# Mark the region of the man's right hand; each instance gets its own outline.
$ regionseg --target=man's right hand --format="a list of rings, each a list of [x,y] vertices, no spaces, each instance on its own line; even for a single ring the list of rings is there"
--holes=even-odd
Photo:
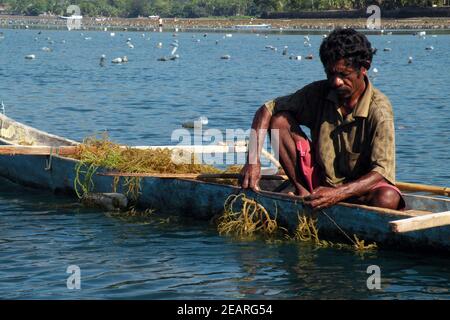
[[[259,186],[259,182],[261,175],[261,165],[259,164],[247,164],[249,163],[245,164],[240,173],[241,177],[241,187],[245,189],[249,188],[256,192],[260,190]]]

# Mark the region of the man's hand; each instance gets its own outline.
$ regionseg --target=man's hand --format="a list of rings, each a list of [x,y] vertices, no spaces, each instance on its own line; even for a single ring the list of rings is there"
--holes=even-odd
[[[259,185],[259,181],[261,176],[261,165],[259,164],[250,164],[246,163],[240,173],[241,175],[241,187],[245,189],[249,188],[256,192],[256,191],[260,191]]]
[[[318,187],[309,195],[304,198],[305,204],[309,205],[314,209],[321,209],[329,207],[345,199],[343,196],[343,192],[337,188],[325,187]]]

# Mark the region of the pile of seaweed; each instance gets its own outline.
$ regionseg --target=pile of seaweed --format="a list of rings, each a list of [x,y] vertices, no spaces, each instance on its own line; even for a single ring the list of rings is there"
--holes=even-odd
[[[76,167],[75,190],[80,198],[91,191],[94,186],[92,178],[99,168],[104,168],[112,171],[124,173],[163,173],[167,174],[194,173],[202,174],[219,173],[232,173],[239,172],[241,166],[231,166],[224,170],[219,169],[211,165],[202,164],[195,158],[195,154],[190,154],[191,161],[174,161],[174,156],[173,151],[166,149],[139,149],[128,147],[112,142],[106,133],[86,138],[78,148],[76,153],[70,157],[79,160]],[[127,196],[136,199],[139,195],[140,181],[140,177],[124,177],[123,185],[127,190]],[[219,179],[215,182],[230,184],[237,184],[236,180]],[[117,188],[120,177],[115,177],[114,189]]]

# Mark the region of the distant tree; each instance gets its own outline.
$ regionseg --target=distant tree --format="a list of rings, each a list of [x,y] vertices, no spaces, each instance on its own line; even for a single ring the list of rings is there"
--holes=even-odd
[[[29,5],[26,7],[24,13],[28,15],[35,16],[43,13],[47,11],[47,1],[45,0],[33,0],[35,1],[30,1]]]

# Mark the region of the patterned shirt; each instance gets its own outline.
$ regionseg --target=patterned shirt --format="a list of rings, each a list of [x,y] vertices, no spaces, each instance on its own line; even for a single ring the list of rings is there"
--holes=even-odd
[[[271,114],[283,111],[289,111],[294,115],[300,125],[306,126],[311,130],[312,146],[314,151],[316,163],[321,167],[326,184],[335,186],[355,180],[372,171],[379,172],[390,184],[395,184],[395,134],[392,108],[389,99],[377,89],[373,87],[366,77],[366,90],[351,113],[346,116],[342,115],[336,92],[330,88],[327,80],[313,82],[292,94],[274,99],[265,103],[266,107]]]

